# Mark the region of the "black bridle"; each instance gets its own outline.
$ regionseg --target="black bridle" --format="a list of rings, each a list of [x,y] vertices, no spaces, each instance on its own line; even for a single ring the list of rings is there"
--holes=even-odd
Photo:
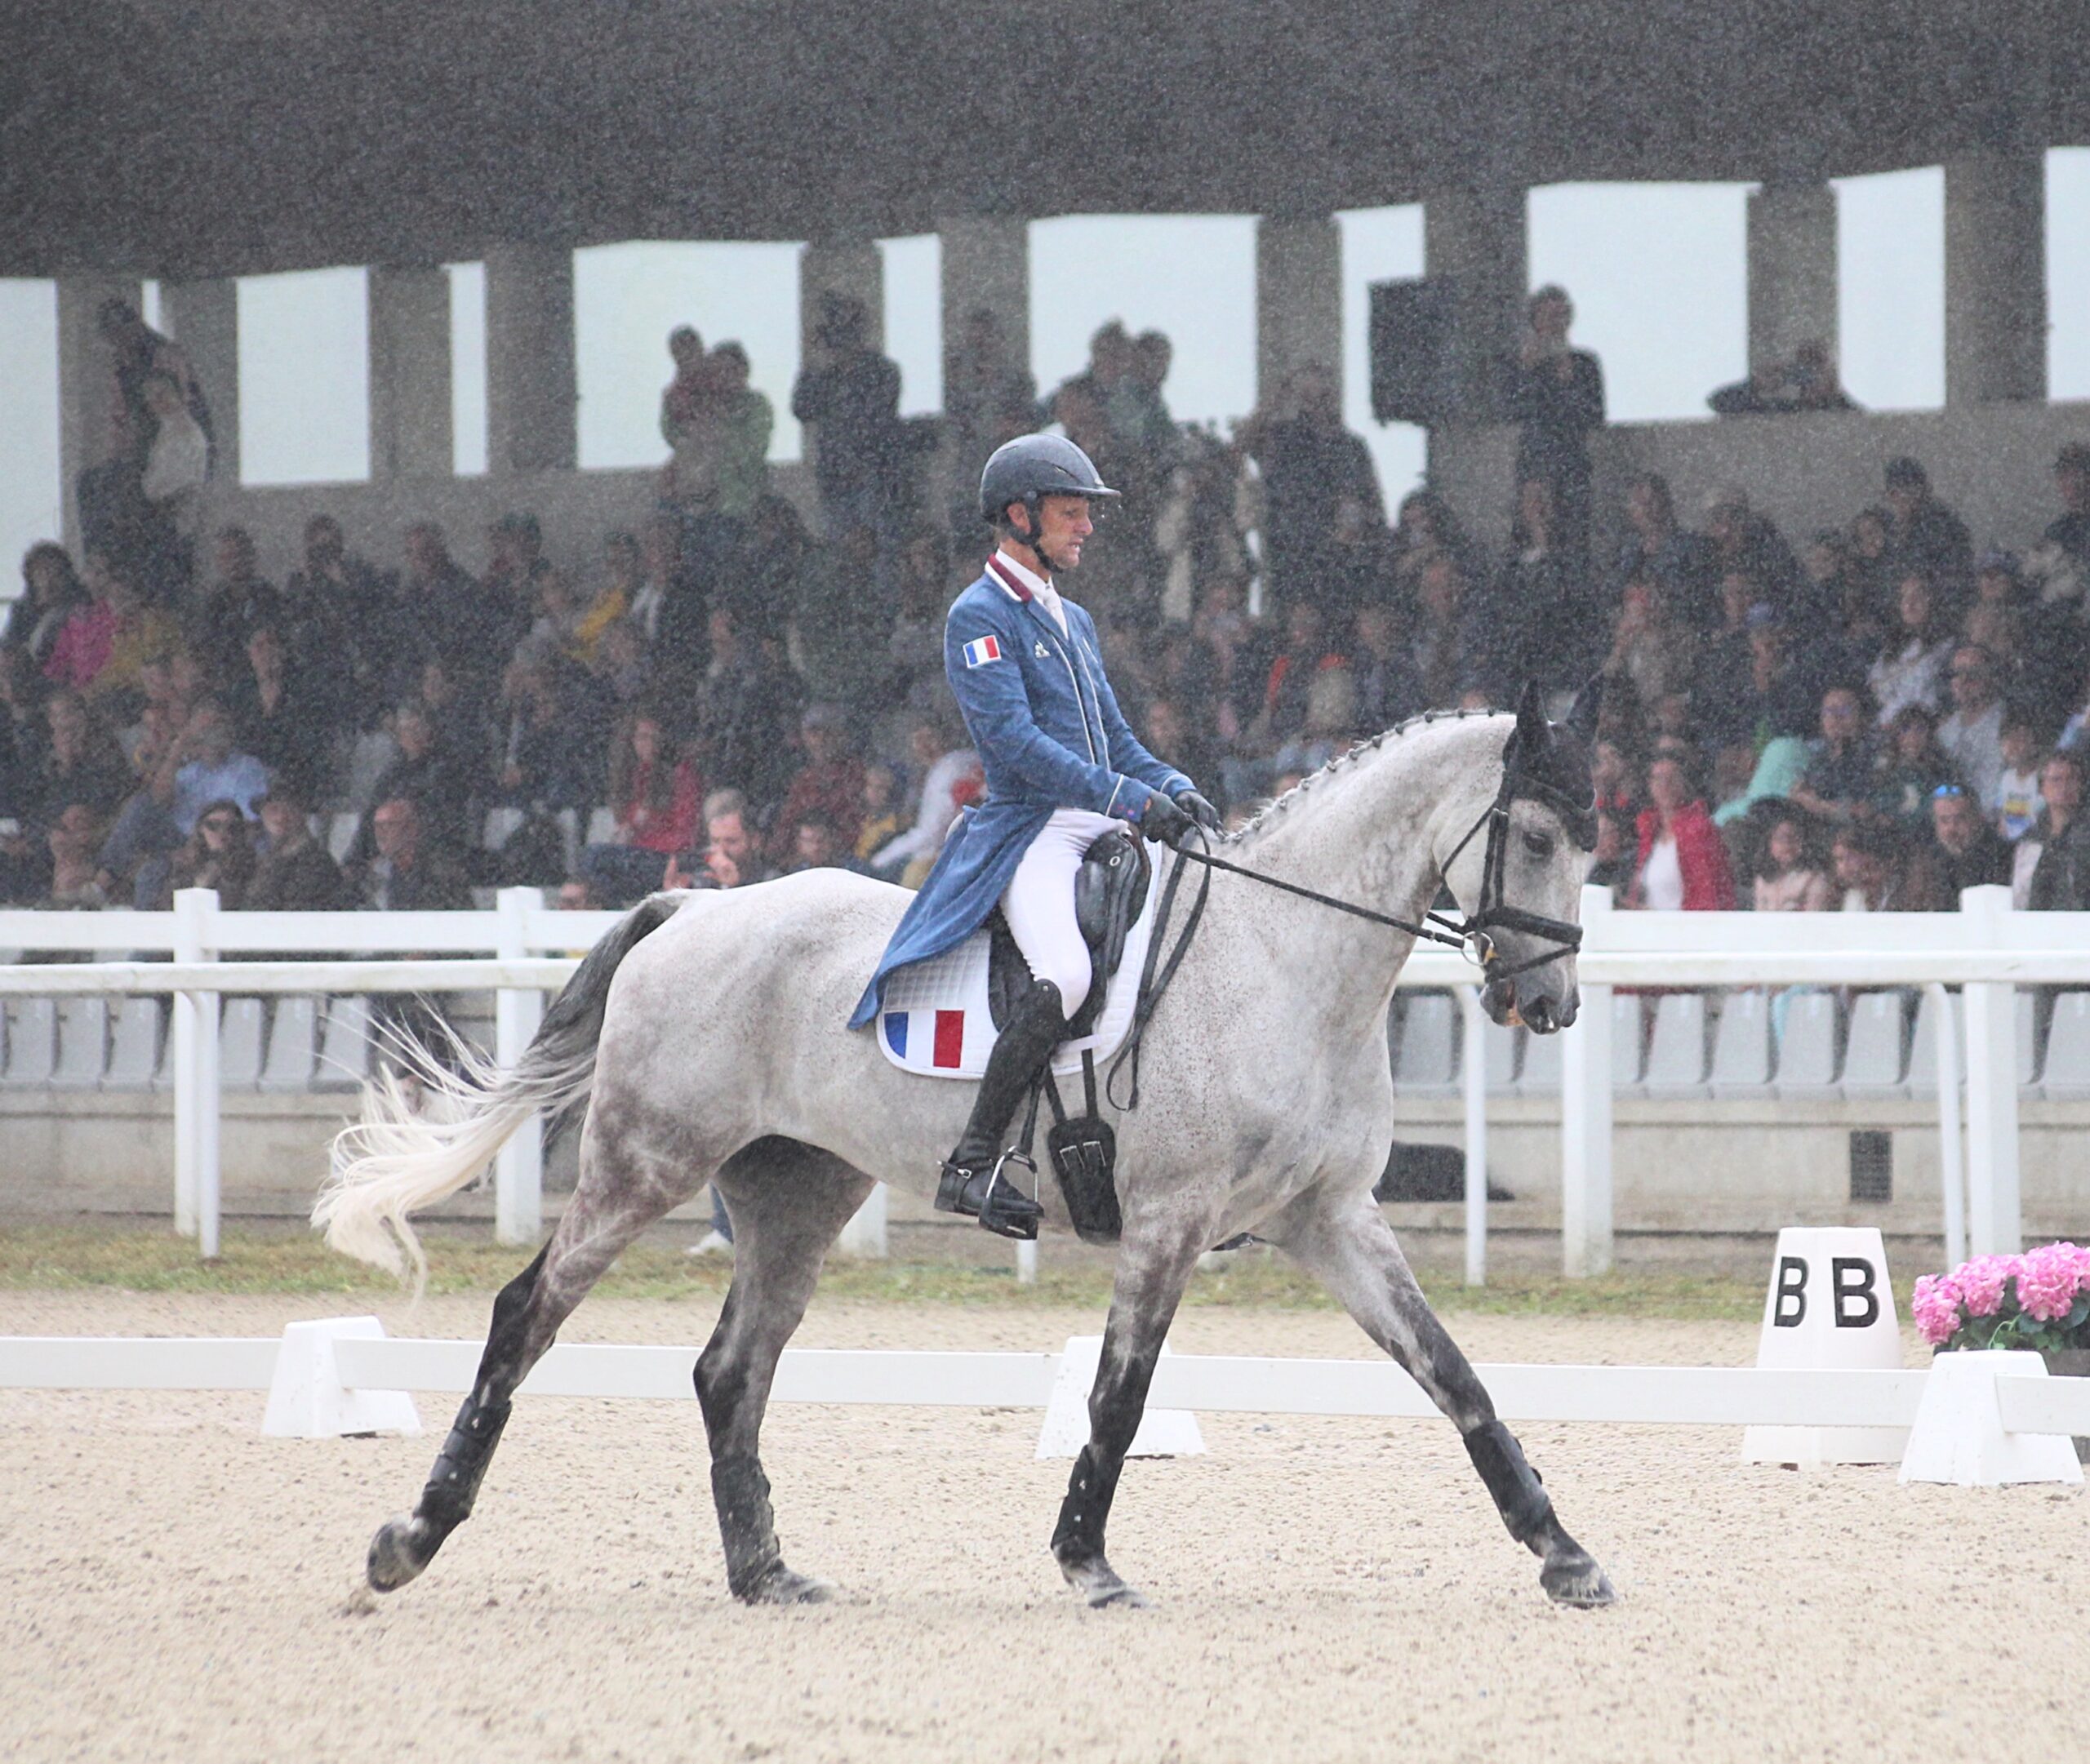
[[[1520,798],[1551,808],[1582,850],[1593,850],[1597,837],[1594,801],[1580,802],[1520,763],[1515,735],[1505,749],[1501,780],[1496,797],[1458,842],[1439,869],[1444,877],[1473,840],[1485,830],[1481,888],[1475,912],[1457,918],[1431,909],[1418,924],[1215,857],[1208,849],[1178,847],[1179,858],[1202,866],[1206,873],[1167,962],[1155,971],[1185,865],[1180,861],[1172,868],[1158,911],[1133,1022],[1110,1069],[1106,1090],[1114,1106],[1130,1109],[1138,1100],[1138,1051],[1146,1025],[1181,964],[1205,909],[1212,870],[1220,870],[1403,933],[1469,953],[1490,981],[1509,979],[1578,951],[1584,935],[1581,926],[1510,905],[1504,898],[1510,808]],[[1554,945],[1514,965],[1501,966],[1492,933],[1514,931]],[[1129,1100],[1119,1104],[1113,1094],[1118,1070],[1130,1059],[1132,1086]]]

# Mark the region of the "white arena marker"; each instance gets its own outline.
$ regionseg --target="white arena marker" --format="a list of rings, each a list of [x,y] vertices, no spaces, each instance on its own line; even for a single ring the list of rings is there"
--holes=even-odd
[[[2083,1483],[2084,1478],[2071,1442],[2065,1434],[2007,1432],[1999,1385],[2003,1379],[2046,1379],[2048,1367],[2037,1353],[1988,1351],[1941,1353],[1933,1362],[1897,1479],[1968,1486],[2030,1482]]]
[[[384,1339],[385,1332],[380,1318],[369,1316],[290,1323],[287,1326],[279,1349],[262,1428],[264,1436],[310,1438],[381,1433],[416,1435],[422,1430],[410,1394],[400,1390],[352,1389],[343,1386],[336,1362],[335,1343],[342,1339]]]
[[[1903,1349],[1881,1234],[1876,1228],[1786,1228],[1779,1235],[1760,1335],[1757,1366],[1772,1369],[1902,1370]],[[1899,1463],[1907,1446],[1909,1429],[1899,1428],[1751,1426],[1744,1432],[1743,1462],[1812,1465],[1845,1463]]]
[[[1038,1459],[1075,1459],[1089,1439],[1088,1397],[1099,1370],[1103,1338],[1099,1335],[1069,1337],[1060,1357],[1037,1449]],[[1127,1455],[1133,1457],[1168,1457],[1203,1455],[1206,1450],[1196,1417],[1188,1411],[1149,1409],[1145,1412]],[[1172,1355],[1165,1341],[1160,1352],[1164,1358]]]

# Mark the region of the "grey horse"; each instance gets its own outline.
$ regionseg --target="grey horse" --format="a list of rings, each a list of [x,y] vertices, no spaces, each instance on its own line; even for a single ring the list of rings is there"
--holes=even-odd
[[[898,888],[838,871],[812,871],[739,891],[657,895],[635,909],[589,953],[513,1070],[427,1069],[435,1094],[411,1109],[396,1080],[376,1086],[361,1123],[345,1130],[314,1216],[335,1247],[401,1273],[422,1263],[407,1215],[460,1189],[533,1112],[567,1117],[583,1109],[577,1191],[538,1257],[497,1296],[480,1370],[413,1513],[386,1522],[370,1545],[369,1584],[391,1591],[416,1578],[470,1509],[518,1385],[590,1287],[645,1226],[715,1182],[736,1223],[736,1267],[720,1318],[695,1368],[731,1592],[750,1604],[814,1601],[829,1589],[784,1565],[757,1446],[775,1369],[813,1293],[827,1250],[878,1180],[925,1195],[971,1102],[969,1085],[900,1072],[843,1023],[908,899]],[[1093,1606],[1142,1602],[1105,1559],[1105,1526],[1165,1335],[1202,1251],[1250,1231],[1310,1268],[1455,1424],[1511,1535],[1541,1558],[1544,1590],[1570,1606],[1607,1604],[1613,1593],[1598,1563],[1572,1540],[1470,1364],[1430,1310],[1371,1191],[1387,1159],[1395,1117],[1386,1028],[1390,999],[1412,937],[1222,872],[1187,957],[1150,1024],[1137,1107],[1116,1116],[1123,1233],[1090,1422],[1051,1544],[1065,1580]],[[1548,1032],[1572,1023],[1578,1002],[1572,952],[1507,926],[1534,914],[1572,922],[1580,898],[1594,693],[1585,693],[1563,729],[1550,726],[1530,692],[1519,713],[1436,714],[1377,737],[1309,779],[1218,848],[1228,861],[1414,922],[1447,886],[1464,910],[1506,904],[1483,996],[1492,1016]],[[1049,1181],[1041,1185],[1047,1229],[1072,1229]],[[1505,790],[1508,753],[1533,790]]]

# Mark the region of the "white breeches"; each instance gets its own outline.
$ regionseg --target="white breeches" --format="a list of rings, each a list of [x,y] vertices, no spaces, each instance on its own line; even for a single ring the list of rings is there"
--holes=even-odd
[[[1001,899],[1002,910],[1015,941],[1037,980],[1052,982],[1060,991],[1064,1012],[1070,1018],[1086,999],[1092,983],[1091,961],[1075,916],[1074,879],[1085,851],[1097,838],[1126,824],[1122,820],[1081,810],[1057,809],[1029,846]]]

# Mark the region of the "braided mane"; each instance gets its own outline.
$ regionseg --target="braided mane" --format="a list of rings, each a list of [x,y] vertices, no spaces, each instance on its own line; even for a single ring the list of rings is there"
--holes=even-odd
[[[1458,709],[1427,710],[1356,744],[1330,758],[1326,763],[1264,806],[1256,815],[1221,842],[1230,845],[1246,842],[1288,814],[1299,799],[1335,775],[1352,768],[1390,743],[1399,740],[1419,727],[1506,714],[1501,710]]]

